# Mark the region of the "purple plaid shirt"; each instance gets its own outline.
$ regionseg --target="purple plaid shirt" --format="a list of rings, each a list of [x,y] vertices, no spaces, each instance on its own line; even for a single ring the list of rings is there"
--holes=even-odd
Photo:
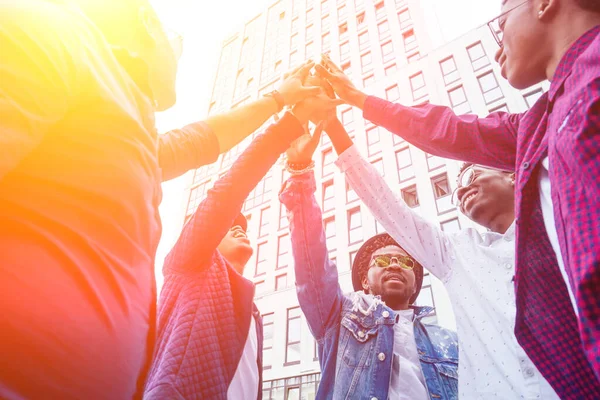
[[[473,115],[456,116],[448,107],[429,105],[406,107],[373,97],[367,99],[364,110],[364,117],[382,126],[429,153],[515,171],[517,241],[515,278],[517,310],[515,333],[519,342],[538,368],[562,399],[600,399],[600,384],[594,374],[600,375],[600,241],[600,185],[598,179],[600,164],[600,26],[589,31],[575,42],[560,62],[549,89],[528,112],[522,114],[494,113],[483,119]],[[552,198],[557,231],[563,258],[577,302],[579,321],[573,311],[566,286],[545,229],[540,205],[538,179],[542,160],[549,156],[549,174],[552,185]]]

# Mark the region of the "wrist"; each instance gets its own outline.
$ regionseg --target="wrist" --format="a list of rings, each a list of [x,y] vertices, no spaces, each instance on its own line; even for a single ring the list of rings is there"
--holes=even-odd
[[[368,96],[366,94],[355,88],[353,88],[348,97],[349,97],[349,102],[351,105],[356,107],[362,110],[364,107],[365,102]]]

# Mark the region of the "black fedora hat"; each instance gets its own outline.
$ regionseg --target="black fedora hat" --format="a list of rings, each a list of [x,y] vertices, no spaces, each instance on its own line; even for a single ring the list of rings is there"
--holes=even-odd
[[[354,290],[357,291],[363,290],[362,284],[362,280],[368,269],[371,261],[372,255],[377,250],[387,246],[396,246],[404,250],[388,233],[381,233],[365,241],[356,254],[352,267],[352,282]],[[415,259],[414,263],[415,265],[413,270],[415,277],[415,282],[417,290],[409,300],[409,304],[414,304],[420,292],[423,280],[423,268]]]

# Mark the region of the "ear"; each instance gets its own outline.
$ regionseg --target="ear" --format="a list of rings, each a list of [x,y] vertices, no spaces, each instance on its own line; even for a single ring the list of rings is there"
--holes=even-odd
[[[556,13],[559,7],[559,1],[553,0],[539,0],[536,5],[537,5],[537,16],[539,20],[546,20]]]
[[[368,281],[367,274],[365,274],[365,275],[362,279],[362,286],[365,293],[369,293],[370,287]]]
[[[511,173],[509,176],[511,185],[514,186],[515,184],[516,175],[515,173]]]

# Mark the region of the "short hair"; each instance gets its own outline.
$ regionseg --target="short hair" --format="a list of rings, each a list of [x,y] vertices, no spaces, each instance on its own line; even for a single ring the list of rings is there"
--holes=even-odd
[[[459,176],[468,168],[474,165],[473,163],[468,162],[464,162],[461,167],[459,171],[458,176]]]
[[[581,8],[585,10],[600,13],[600,0],[575,0],[575,3]]]

